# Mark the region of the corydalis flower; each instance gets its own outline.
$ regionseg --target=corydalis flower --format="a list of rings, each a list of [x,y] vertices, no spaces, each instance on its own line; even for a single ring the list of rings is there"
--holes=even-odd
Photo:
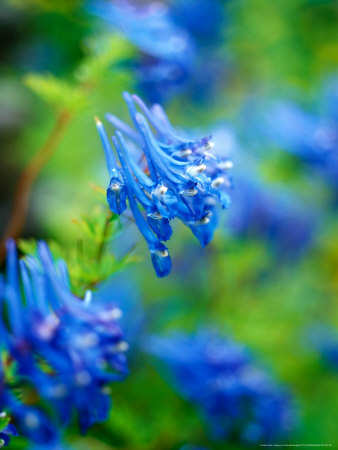
[[[225,7],[226,0],[215,0],[211,3],[210,0],[172,0],[170,3],[170,12],[175,22],[179,24],[183,28],[188,31],[193,38],[198,41],[200,46],[208,46],[210,50],[210,45],[219,42],[221,38],[222,25],[224,25],[225,19]]]
[[[317,214],[313,215],[313,204],[309,209],[304,203],[297,193],[279,184],[266,181],[260,172],[262,160],[256,157],[250,152],[241,147],[235,132],[229,124],[224,123],[213,130],[213,138],[215,145],[215,153],[220,156],[226,156],[232,159],[235,165],[233,172],[235,186],[232,195],[233,205],[227,217],[227,225],[232,234],[243,238],[257,238],[264,239],[278,259],[296,259],[304,254],[313,240],[315,230],[318,224]]]
[[[184,29],[179,27],[171,20],[167,5],[165,3],[159,2],[141,5],[137,3],[123,0],[115,0],[113,1],[98,1],[92,2],[89,8],[92,12],[106,21],[118,29],[124,34],[141,50],[146,54],[167,60],[178,61],[182,61],[189,55],[192,50],[189,35]]]
[[[313,240],[314,232],[316,228],[316,220],[312,219],[313,211],[309,211],[298,198],[296,194],[279,186],[269,185],[257,176],[252,179],[252,173],[236,176],[236,187],[234,191],[234,207],[229,215],[228,227],[232,233],[241,237],[261,238],[266,241],[271,249],[279,258],[296,259],[304,254]]]
[[[276,100],[271,104],[264,107],[263,119],[261,125],[261,133],[267,137],[271,143],[276,144],[283,149],[299,157],[304,163],[322,176],[332,187],[334,195],[334,200],[338,200],[338,83],[338,78],[327,81],[316,100],[316,107],[311,110],[307,110],[290,100]]]
[[[124,98],[128,106],[134,129],[111,114],[107,114],[106,118],[117,128],[116,135],[112,138],[120,164],[118,165],[102,123],[97,119],[97,126],[105,152],[110,181],[107,191],[107,198],[110,208],[114,213],[121,214],[127,209],[127,199],[137,225],[147,242],[157,276],[165,276],[170,272],[171,264],[168,250],[163,242],[170,239],[172,232],[170,221],[176,217],[190,228],[203,246],[210,242],[218,222],[218,207],[227,208],[230,203],[228,193],[231,183],[227,172],[233,165],[226,159],[220,159],[211,154],[212,145],[211,137],[206,137],[199,140],[190,140],[177,135],[160,105],[156,104],[149,109],[138,96],[125,93]],[[139,206],[145,211],[145,219],[140,210]],[[122,132],[128,137],[131,142],[127,142]],[[136,105],[140,108],[144,115],[137,111]]]
[[[206,420],[215,439],[239,439],[249,443],[266,442],[273,442],[280,438],[284,438],[290,428],[294,417],[289,398],[285,391],[275,384],[267,374],[256,365],[245,347],[226,338],[221,337],[210,331],[203,330],[194,335],[176,333],[166,337],[150,336],[145,343],[145,350],[159,359],[164,363],[177,390],[181,395],[198,406]]]
[[[71,292],[67,267],[63,261],[54,262],[46,244],[41,241],[38,245],[38,257],[29,256],[23,260],[18,261],[14,241],[8,241],[7,271],[5,280],[1,280],[0,293],[0,349],[4,356],[3,366],[0,370],[0,408],[9,410],[20,432],[39,445],[53,445],[58,442],[60,429],[69,423],[75,410],[78,412],[81,431],[85,432],[93,423],[106,419],[110,408],[110,397],[107,390],[110,382],[123,379],[127,372],[125,351],[127,347],[118,323],[121,311],[112,304],[108,305],[91,302],[91,294],[88,290],[84,300],[75,297]],[[38,405],[34,405],[36,397],[42,399],[50,408],[52,415]],[[14,395],[12,387],[14,381],[23,390],[18,398]],[[20,398],[29,399],[29,406]]]
[[[134,2],[114,0],[116,1],[93,1],[89,7],[90,11],[121,32],[138,48],[140,53],[133,63],[139,84],[146,90],[151,99],[168,97],[168,92],[176,92],[183,87],[187,80],[191,75],[195,66],[195,45],[188,32],[172,19],[168,5],[162,2],[153,2],[146,4],[141,4]]]
[[[134,0],[112,0],[108,1],[94,1],[90,3],[89,10],[119,31],[140,50],[130,62],[139,88],[148,99],[153,102],[164,102],[174,95],[184,92],[198,102],[210,99],[220,86],[220,80],[227,76],[226,66],[230,64],[219,57],[218,51],[222,45],[222,29],[224,25],[226,1],[216,0],[172,0],[168,2],[141,2]]]

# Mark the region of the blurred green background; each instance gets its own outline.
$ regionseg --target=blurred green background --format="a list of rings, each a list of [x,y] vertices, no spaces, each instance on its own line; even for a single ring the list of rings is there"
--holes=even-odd
[[[157,279],[149,262],[146,248],[131,228],[122,232],[123,245],[128,249],[134,247],[135,261],[127,271],[144,305],[154,311],[152,327],[161,332],[173,328],[192,330],[205,323],[211,324],[248,346],[279,380],[288,386],[295,398],[299,414],[299,424],[289,442],[303,444],[329,443],[337,446],[338,396],[337,373],[327,368],[307,342],[307,328],[317,321],[336,326],[338,317],[338,269],[337,210],[328,203],[326,188],[305,178],[301,168],[287,152],[275,157],[262,147],[258,169],[269,182],[291,189],[313,210],[313,221],[320,215],[321,227],[302,258],[285,261],[274,254],[266,240],[254,235],[235,236],[228,232],[226,219],[208,247],[202,250],[189,231],[177,223],[171,244],[174,269],[167,279]],[[70,111],[71,119],[53,156],[40,172],[34,185],[22,237],[55,241],[64,247],[75,245],[80,231],[74,220],[90,214],[98,200],[92,185],[105,188],[108,183],[103,155],[93,120],[94,115],[103,117],[108,110],[125,120],[128,116],[121,94],[124,90],[135,91],[139,89],[130,63],[139,50],[119,33],[102,25],[98,19],[88,13],[81,0],[3,0],[0,4],[0,137],[1,141],[0,172],[0,224],[3,233],[8,222],[15,189],[20,174],[48,137],[60,112],[65,108]],[[174,126],[209,132],[214,123],[225,121],[236,126],[241,108],[251,96],[272,96],[296,92],[305,105],[317,94],[324,79],[338,70],[338,5],[336,1],[314,0],[234,0],[220,3],[227,13],[217,47],[217,55],[227,68],[216,95],[210,95],[206,101],[198,101],[182,91],[167,102],[166,109]],[[112,388],[114,404],[109,423],[93,426],[88,436],[80,438],[70,430],[69,441],[77,449],[176,449],[200,435],[205,440],[205,433],[193,408],[173,393],[147,361],[131,363],[131,375],[127,381]],[[214,448],[241,448],[239,443],[223,443]],[[239,142],[250,153],[250,139],[242,140],[239,131]],[[45,93],[39,75],[50,81]],[[67,88],[61,90],[60,83],[67,83]],[[12,448],[22,445],[13,441]]]

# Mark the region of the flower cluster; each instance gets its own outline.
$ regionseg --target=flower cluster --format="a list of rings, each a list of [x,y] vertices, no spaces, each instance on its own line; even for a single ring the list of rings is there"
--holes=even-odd
[[[146,351],[163,361],[169,371],[174,384],[178,392],[187,399],[197,405],[206,419],[214,439],[238,439],[250,443],[264,442],[269,443],[285,437],[292,426],[294,419],[294,413],[289,397],[282,388],[278,387],[265,372],[256,366],[247,351],[243,346],[228,339],[223,338],[210,331],[203,330],[194,335],[188,335],[177,333],[167,337],[150,336],[145,343]]]
[[[226,74],[224,63],[217,53],[217,46],[221,41],[221,31],[224,18],[224,3],[219,0],[215,0],[211,3],[207,0],[174,0],[169,4],[160,1],[151,3],[141,4],[136,1],[112,0],[110,1],[94,1],[89,8],[92,12],[119,31],[138,48],[139,54],[133,59],[132,64],[139,88],[150,101],[162,102],[183,91],[189,94],[197,100],[206,100],[224,78]]]
[[[105,152],[110,181],[107,191],[107,198],[110,208],[114,213],[121,214],[127,209],[127,198],[137,226],[147,242],[154,267],[158,276],[165,276],[170,272],[171,262],[167,248],[163,242],[170,239],[172,232],[170,221],[176,217],[190,228],[203,247],[210,242],[218,222],[218,207],[227,208],[230,203],[228,192],[231,185],[228,173],[233,164],[227,159],[220,159],[213,155],[211,137],[206,137],[199,140],[191,140],[179,137],[171,125],[163,109],[156,103],[150,110],[138,96],[125,93],[124,98],[127,104],[135,129],[108,113],[106,117],[118,130],[112,139],[120,162],[118,165],[101,121],[97,120],[97,126]],[[146,211],[146,220],[141,213],[138,204]],[[128,144],[122,132],[132,141]],[[144,115],[137,111],[136,105],[141,109]],[[155,130],[155,135],[150,126]]]
[[[302,255],[312,241],[316,224],[312,214],[296,196],[289,191],[276,186],[268,188],[267,184],[262,180],[238,176],[236,180],[233,199],[233,207],[229,216],[228,226],[231,232],[242,237],[257,237],[265,239],[271,248],[279,257],[296,258]]]
[[[162,98],[168,95],[168,91],[174,91],[185,83],[186,79],[191,75],[195,57],[195,46],[188,32],[174,22],[169,13],[168,7],[165,3],[159,2],[140,5],[136,2],[118,1],[96,1],[91,4],[90,9],[93,13],[114,27],[126,36],[140,51],[140,57],[134,61],[136,76],[141,87],[145,89],[149,94],[153,91],[151,97]]]
[[[314,206],[309,207],[298,197],[296,192],[278,183],[268,183],[264,178],[261,173],[258,159],[246,149],[240,147],[236,133],[229,124],[224,123],[213,130],[213,141],[215,145],[214,155],[220,158],[230,158],[234,163],[233,175],[234,181],[234,187],[232,195],[232,206],[227,216],[227,227],[233,235],[246,238],[257,238],[264,239],[275,254],[279,257],[289,259],[296,258],[302,255],[314,238],[314,232],[319,222],[317,218],[318,214],[314,214]]]
[[[0,293],[0,349],[2,357],[0,369],[0,410],[9,411],[21,433],[37,444],[51,447],[58,443],[60,430],[70,422],[75,411],[78,411],[80,429],[84,433],[94,422],[106,420],[110,407],[109,383],[123,379],[127,373],[126,354],[127,345],[123,338],[123,334],[118,322],[121,312],[114,304],[100,304],[91,301],[91,291],[87,292],[84,301],[71,294],[68,272],[65,263],[61,260],[54,263],[47,245],[43,242],[38,243],[38,257],[30,256],[18,261],[14,240],[7,243],[7,267],[6,278],[1,280]],[[50,406],[48,410],[40,406],[43,401]]]
[[[224,5],[228,0],[214,0],[212,5],[209,0],[172,0],[170,3],[170,13],[173,20],[183,28],[188,31],[191,36],[193,36],[194,40],[198,41],[200,46],[208,46],[221,38],[222,25],[225,19]]]
[[[308,111],[291,101],[279,100],[265,110],[265,126],[263,132],[271,141],[279,146],[283,149],[297,156],[323,176],[330,184],[337,196],[338,190],[338,154],[337,150],[338,144],[338,79],[333,79],[328,82],[317,100],[317,107],[312,111]]]

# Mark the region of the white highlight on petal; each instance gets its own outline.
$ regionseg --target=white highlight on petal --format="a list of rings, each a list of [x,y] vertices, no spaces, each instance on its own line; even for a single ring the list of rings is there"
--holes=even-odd
[[[183,195],[185,197],[192,197],[196,195],[198,193],[197,189],[193,188],[189,188],[191,189],[188,189],[181,191],[181,195]]]
[[[234,166],[232,161],[228,160],[229,161],[223,161],[219,162],[218,167],[221,170],[228,170],[233,168],[233,166]]]
[[[213,188],[217,188],[223,184],[224,184],[224,180],[225,181],[223,177],[218,177],[216,178],[212,181],[211,185]]]
[[[154,250],[153,253],[155,253],[157,256],[162,257],[168,257],[169,255],[168,251],[166,250]]]
[[[168,190],[169,189],[165,186],[163,185],[159,185],[161,186],[157,186],[153,191],[153,194],[156,196],[163,196]]]
[[[29,428],[33,429],[38,427],[39,425],[39,419],[37,415],[33,412],[27,412],[24,418],[25,425]]]
[[[84,302],[85,306],[89,305],[91,303],[92,297],[92,291],[88,290],[85,293],[84,298]]]
[[[188,174],[193,177],[203,172],[204,172],[207,167],[205,164],[197,164],[199,165],[195,165],[188,168],[187,171]]]
[[[77,373],[75,377],[76,384],[82,387],[85,386],[89,385],[91,381],[91,377],[89,373],[86,371],[81,371]]]

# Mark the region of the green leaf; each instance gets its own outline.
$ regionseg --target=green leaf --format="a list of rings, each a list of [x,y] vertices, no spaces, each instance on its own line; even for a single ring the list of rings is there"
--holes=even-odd
[[[28,87],[42,99],[56,109],[66,109],[73,112],[77,111],[85,107],[88,103],[84,91],[78,87],[73,86],[65,81],[59,79],[50,74],[45,75],[29,74],[24,79],[24,84]]]
[[[0,410],[0,431],[1,431],[7,426],[10,421],[10,419],[5,412],[1,412]]]
[[[84,60],[77,70],[75,76],[83,83],[94,83],[99,81],[106,75],[107,71],[118,67],[121,74],[121,62],[131,58],[134,53],[132,45],[121,35],[117,33],[109,33],[88,41],[88,55]]]
[[[22,253],[23,253],[26,255],[30,254],[32,255],[36,254],[37,248],[37,241],[34,239],[20,239],[18,242],[18,247]]]

